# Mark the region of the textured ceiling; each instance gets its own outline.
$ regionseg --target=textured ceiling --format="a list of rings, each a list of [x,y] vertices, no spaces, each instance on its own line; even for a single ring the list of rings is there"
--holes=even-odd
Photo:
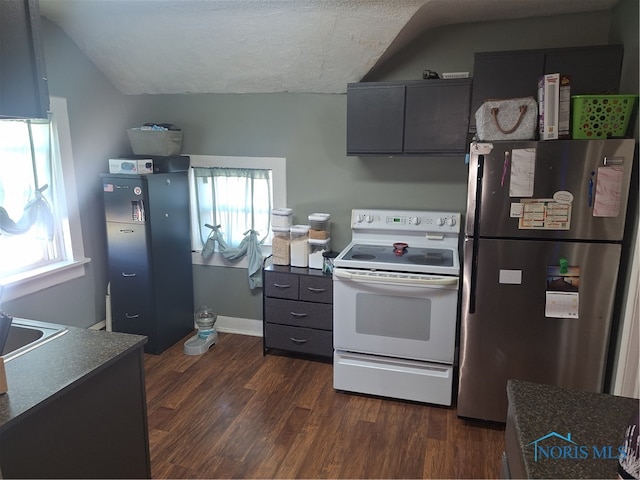
[[[118,90],[125,94],[310,92],[317,93],[344,93],[347,83],[360,81],[380,59],[392,54],[429,29],[448,24],[524,17],[593,11],[610,9],[619,0],[40,0],[41,14],[61,27],[78,46],[113,83]]]

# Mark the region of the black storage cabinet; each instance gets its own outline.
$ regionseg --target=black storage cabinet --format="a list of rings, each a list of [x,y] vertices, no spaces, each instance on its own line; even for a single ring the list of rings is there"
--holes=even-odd
[[[188,179],[188,172],[179,172],[143,175],[102,174],[108,249],[108,279],[110,283],[112,326],[114,331],[144,335],[149,338],[144,350],[148,353],[160,354],[194,330],[193,282],[191,256]]]
[[[571,95],[597,95],[618,93],[624,50],[622,45],[602,45],[596,46],[493,52],[475,52],[469,132],[476,133],[475,113],[485,100],[491,99],[533,96],[537,100],[537,79],[545,74],[558,73],[571,76]]]

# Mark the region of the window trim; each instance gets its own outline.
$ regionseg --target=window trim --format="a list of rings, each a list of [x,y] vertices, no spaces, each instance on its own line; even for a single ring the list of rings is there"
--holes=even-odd
[[[65,231],[65,252],[68,258],[41,268],[36,268],[0,279],[0,302],[6,302],[27,295],[82,277],[86,274],[84,266],[92,260],[85,257],[77,196],[75,173],[67,105],[66,98],[51,96],[50,101],[50,109],[54,114],[56,119],[57,137],[61,158],[62,180],[62,188],[66,210],[66,220],[62,223]]]
[[[283,208],[287,206],[286,183],[286,158],[278,157],[253,157],[231,156],[193,155],[185,154],[190,156],[190,167],[217,167],[227,168],[270,169],[272,173],[273,208]],[[238,268],[247,268],[249,260],[245,257],[235,262],[228,261],[216,251],[209,259],[202,259],[201,251],[194,248],[192,239],[192,264]],[[192,238],[194,230],[193,222],[195,213],[193,209],[193,194],[190,193],[190,201],[192,229]],[[271,255],[271,245],[262,245],[263,256]],[[193,170],[189,168],[189,177],[190,192],[193,184]]]

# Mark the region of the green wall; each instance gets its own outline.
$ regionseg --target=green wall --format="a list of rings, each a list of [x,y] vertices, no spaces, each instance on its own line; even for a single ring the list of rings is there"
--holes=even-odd
[[[467,170],[463,157],[365,158],[346,156],[346,95],[295,94],[123,95],[119,94],[58,27],[44,20],[45,55],[51,94],[65,96],[68,100],[85,247],[92,260],[87,279],[8,303],[6,307],[11,314],[72,324],[89,325],[104,319],[104,294],[106,290],[106,254],[99,173],[107,170],[107,158],[130,152],[125,129],[149,121],[177,124],[184,130],[184,153],[218,155],[286,157],[288,206],[293,208],[295,222],[304,222],[309,213],[319,211],[332,213],[332,245],[336,251],[345,246],[350,237],[349,220],[351,208],[360,207],[419,209],[465,210]],[[438,71],[472,71],[474,51],[486,51],[605,44],[610,40],[610,14],[596,13],[448,26],[432,29],[372,70],[365,80],[419,79],[426,68]],[[262,319],[261,291],[250,292],[244,271],[217,267],[194,266],[195,305],[208,304],[222,316]],[[635,21],[612,24],[624,30],[622,36],[633,44],[637,58],[638,23],[636,14]],[[637,0],[622,0],[621,7],[633,3]]]

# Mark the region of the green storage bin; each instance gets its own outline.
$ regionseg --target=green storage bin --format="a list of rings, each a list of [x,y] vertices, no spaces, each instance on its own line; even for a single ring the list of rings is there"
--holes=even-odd
[[[638,95],[579,95],[571,97],[572,105],[572,139],[593,139],[620,138],[625,137]]]

